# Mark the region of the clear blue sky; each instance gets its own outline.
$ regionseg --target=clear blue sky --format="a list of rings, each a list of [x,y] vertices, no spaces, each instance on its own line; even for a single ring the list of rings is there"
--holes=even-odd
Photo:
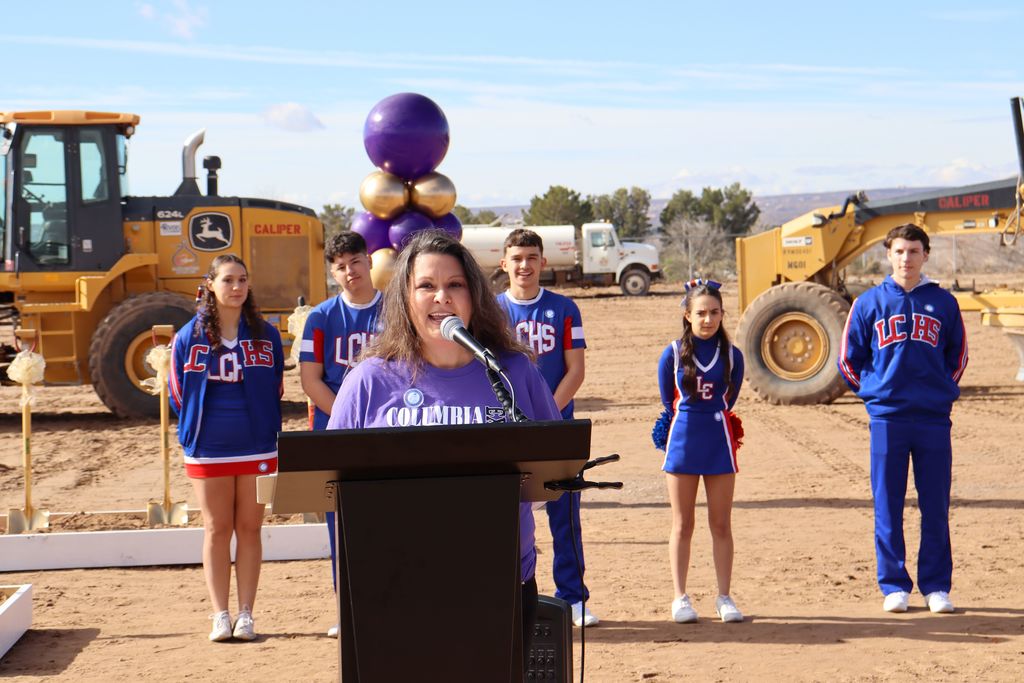
[[[1008,98],[1024,93],[1024,70],[1015,49],[1014,29],[1024,18],[1020,2],[919,2],[803,3],[648,1],[606,3],[548,0],[515,2],[258,2],[182,0],[9,3],[0,14],[0,43],[5,67],[0,80],[0,110],[67,108],[130,111],[143,116],[130,150],[130,183],[134,194],[167,194],[179,184],[181,143],[193,130],[208,129],[203,153],[222,156],[222,193],[287,199],[319,209],[327,201],[357,206],[359,183],[373,168],[362,146],[362,124],[373,103],[394,92],[418,91],[440,103],[450,122],[452,144],[439,170],[454,181],[462,205],[521,204],[557,183],[591,195],[638,184],[657,197],[738,181],[760,194],[980,182],[1017,173]]]

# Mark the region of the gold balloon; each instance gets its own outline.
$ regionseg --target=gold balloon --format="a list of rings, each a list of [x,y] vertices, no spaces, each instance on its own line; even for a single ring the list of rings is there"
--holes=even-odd
[[[393,273],[393,265],[397,255],[397,251],[389,247],[379,249],[371,254],[371,279],[375,289],[382,290],[388,285]]]
[[[439,173],[431,172],[413,181],[411,188],[411,201],[415,208],[433,218],[439,218],[451,212],[456,202],[456,191],[453,183],[449,178]]]
[[[379,218],[387,220],[395,217],[404,210],[409,200],[409,190],[400,177],[378,170],[368,175],[361,184],[359,192],[360,200],[366,210]]]

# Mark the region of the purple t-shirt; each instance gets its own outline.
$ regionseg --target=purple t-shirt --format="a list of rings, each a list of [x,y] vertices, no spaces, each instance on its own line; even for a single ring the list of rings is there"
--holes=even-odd
[[[412,369],[408,364],[371,357],[350,370],[335,400],[327,429],[343,429],[492,423],[505,421],[505,412],[494,395],[483,366],[475,360],[458,369],[442,369],[423,363],[414,381]],[[529,418],[535,420],[561,420],[550,390],[537,369],[525,355],[508,353],[500,358],[513,384],[516,406]],[[520,503],[521,579],[526,581],[533,577],[536,563],[535,530],[531,503]]]

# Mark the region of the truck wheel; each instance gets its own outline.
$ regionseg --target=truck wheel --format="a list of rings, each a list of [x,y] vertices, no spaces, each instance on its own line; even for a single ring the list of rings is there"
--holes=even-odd
[[[630,296],[643,296],[648,294],[650,286],[650,277],[646,271],[639,269],[632,269],[625,272],[621,277],[620,284],[623,294]]]
[[[193,316],[194,310],[187,298],[168,292],[153,292],[132,297],[115,306],[97,328],[91,340],[89,352],[90,375],[95,391],[103,402],[112,412],[121,417],[159,417],[159,396],[151,395],[139,386],[140,381],[156,374],[145,362],[145,356],[152,347],[152,326],[160,324],[173,325],[177,330]],[[169,343],[170,339],[157,338],[158,343]]]
[[[750,385],[759,396],[772,404],[797,405],[829,403],[847,390],[837,367],[837,363],[846,319],[850,305],[841,295],[823,285],[809,282],[775,285],[757,297],[742,315],[737,330],[737,343],[745,352],[746,376]]]

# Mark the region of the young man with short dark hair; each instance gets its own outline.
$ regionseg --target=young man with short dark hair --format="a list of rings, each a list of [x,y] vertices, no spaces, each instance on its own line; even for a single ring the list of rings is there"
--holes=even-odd
[[[571,299],[540,287],[540,276],[545,264],[542,237],[529,229],[515,229],[505,239],[501,268],[509,275],[509,289],[498,296],[498,303],[507,314],[519,341],[530,347],[536,356],[537,363],[552,392],[563,419],[573,419],[573,398],[585,378],[584,351],[586,347],[579,309]],[[546,507],[553,540],[553,575],[556,586],[555,596],[570,603],[574,623],[578,626],[595,626],[599,621],[583,604],[590,595],[583,581],[584,561],[580,521],[580,493],[565,493],[556,501],[547,502]]]
[[[921,273],[930,251],[929,236],[919,227],[908,223],[890,230],[884,243],[893,274],[854,300],[846,325],[838,363],[846,382],[864,402],[870,418],[870,466],[875,515],[875,536],[878,582],[884,595],[883,610],[890,612],[906,612],[913,583],[905,566],[906,554],[903,530],[903,513],[910,462],[913,468],[922,521],[916,580],[930,610],[939,614],[955,611],[950,599],[952,560],[948,517],[951,486],[951,409],[960,392],[958,385],[969,359],[964,325],[956,298]]]
[[[324,254],[332,276],[341,289],[340,293],[313,308],[306,321],[300,348],[300,377],[303,390],[310,399],[310,428],[314,430],[325,429],[338,391],[347,372],[358,363],[358,356],[372,341],[377,333],[380,314],[381,293],[374,288],[371,278],[371,261],[364,238],[356,232],[340,232],[327,241]],[[336,550],[334,534],[335,514],[328,511],[326,518],[331,550],[331,569],[334,580]],[[334,625],[327,634],[337,637],[338,627]]]

